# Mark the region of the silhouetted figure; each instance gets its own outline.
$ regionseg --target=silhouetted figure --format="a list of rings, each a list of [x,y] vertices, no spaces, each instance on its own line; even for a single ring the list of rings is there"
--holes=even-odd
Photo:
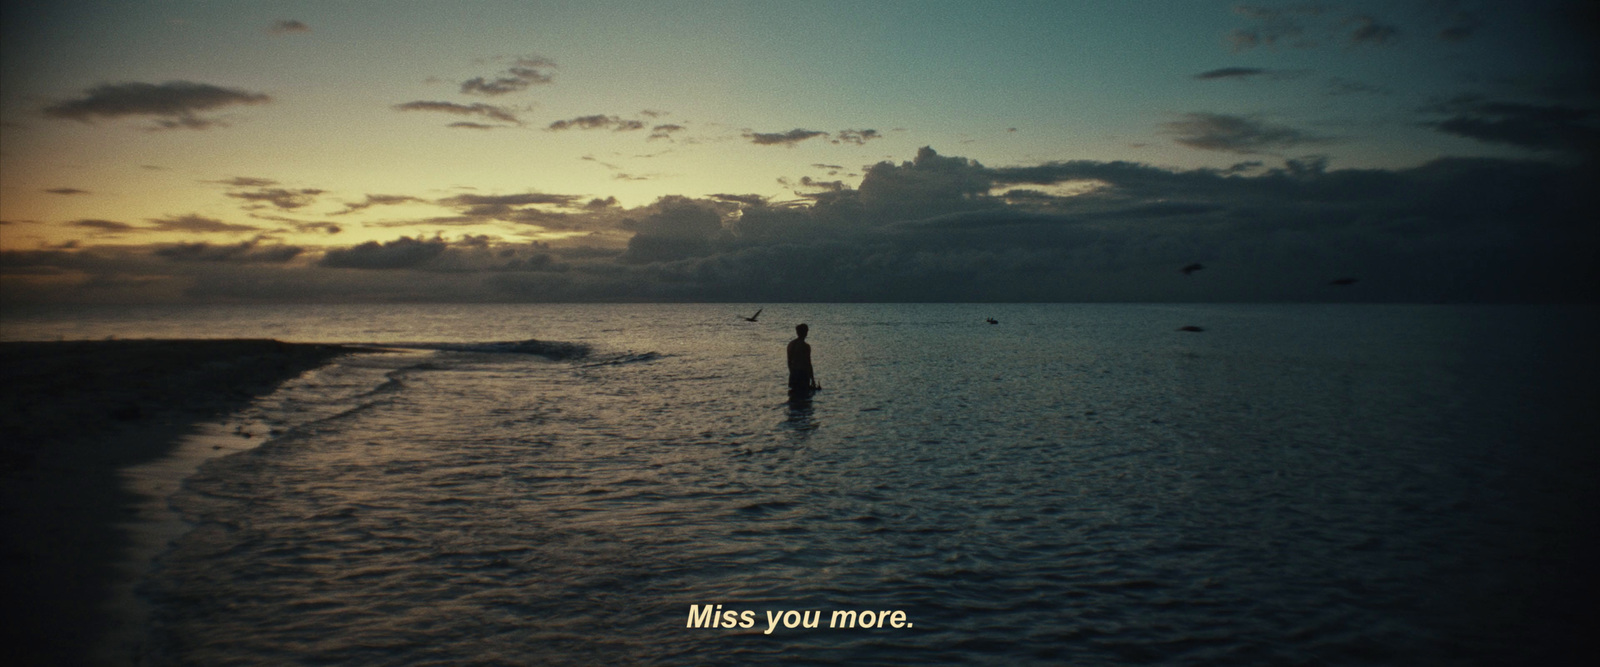
[[[789,343],[787,347],[787,363],[789,371],[789,387],[792,392],[802,392],[822,389],[815,377],[811,359],[811,348],[805,341],[809,329],[808,325],[803,323],[796,326],[797,338]]]
[[[758,309],[754,315],[747,317],[742,318],[746,321],[751,322],[757,322],[757,319],[761,313],[764,309]]]
[[[1205,330],[1201,327],[1192,325],[1188,325],[1179,328],[1178,331],[1189,332],[1202,332]]]
[[[1206,267],[1199,263],[1192,263],[1179,270],[1186,275],[1190,275],[1197,271],[1202,270]]]
[[[1334,286],[1347,286],[1356,283],[1360,279],[1347,277],[1345,278],[1340,278],[1329,282],[1328,284]]]
[[[986,320],[988,324],[994,325],[999,323],[998,321],[993,318],[987,318]]]

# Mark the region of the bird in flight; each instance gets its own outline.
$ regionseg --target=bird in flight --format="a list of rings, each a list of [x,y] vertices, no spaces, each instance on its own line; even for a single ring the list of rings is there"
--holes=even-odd
[[[1201,263],[1192,263],[1179,270],[1186,275],[1190,275],[1197,271],[1201,270],[1205,268]]]
[[[992,317],[986,319],[987,323],[991,324],[992,325],[1000,323]]]
[[[759,316],[764,309],[764,308],[757,310],[754,315],[747,317],[742,318],[746,321],[751,322],[757,322]]]
[[[1329,282],[1328,285],[1339,286],[1347,286],[1356,283],[1360,279],[1347,277],[1345,278],[1339,278]]]

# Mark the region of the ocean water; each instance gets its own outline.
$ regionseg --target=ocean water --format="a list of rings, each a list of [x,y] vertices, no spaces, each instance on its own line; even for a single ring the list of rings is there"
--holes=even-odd
[[[298,378],[236,418],[272,437],[203,465],[168,501],[191,527],[155,558],[137,590],[153,609],[141,659],[150,664],[1362,664],[1492,664],[1556,658],[1592,611],[1594,389],[1590,307],[1284,305],[768,305],[756,324],[741,320],[759,305],[441,305],[54,310],[8,315],[0,338],[241,337],[386,345],[391,352],[350,356]],[[786,393],[783,346],[806,321],[822,391],[806,399]],[[749,614],[749,627],[692,627],[691,605]],[[875,627],[830,627],[835,611],[872,612]]]

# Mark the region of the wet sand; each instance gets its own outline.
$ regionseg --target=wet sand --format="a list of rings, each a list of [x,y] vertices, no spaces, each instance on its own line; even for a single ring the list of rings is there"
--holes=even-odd
[[[337,356],[365,350],[331,345],[290,344],[269,340],[112,340],[0,343],[0,495],[0,562],[6,572],[0,602],[6,619],[0,639],[16,664],[102,664],[106,636],[120,621],[111,605],[120,563],[133,543],[123,525],[138,512],[139,497],[125,488],[117,471],[166,456],[202,425],[225,417],[284,382]]]

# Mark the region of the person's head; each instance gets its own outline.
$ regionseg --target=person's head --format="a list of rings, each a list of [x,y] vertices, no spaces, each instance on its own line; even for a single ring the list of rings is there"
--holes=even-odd
[[[807,336],[809,328],[807,324],[801,323],[796,326],[796,331],[798,338],[803,339]]]

